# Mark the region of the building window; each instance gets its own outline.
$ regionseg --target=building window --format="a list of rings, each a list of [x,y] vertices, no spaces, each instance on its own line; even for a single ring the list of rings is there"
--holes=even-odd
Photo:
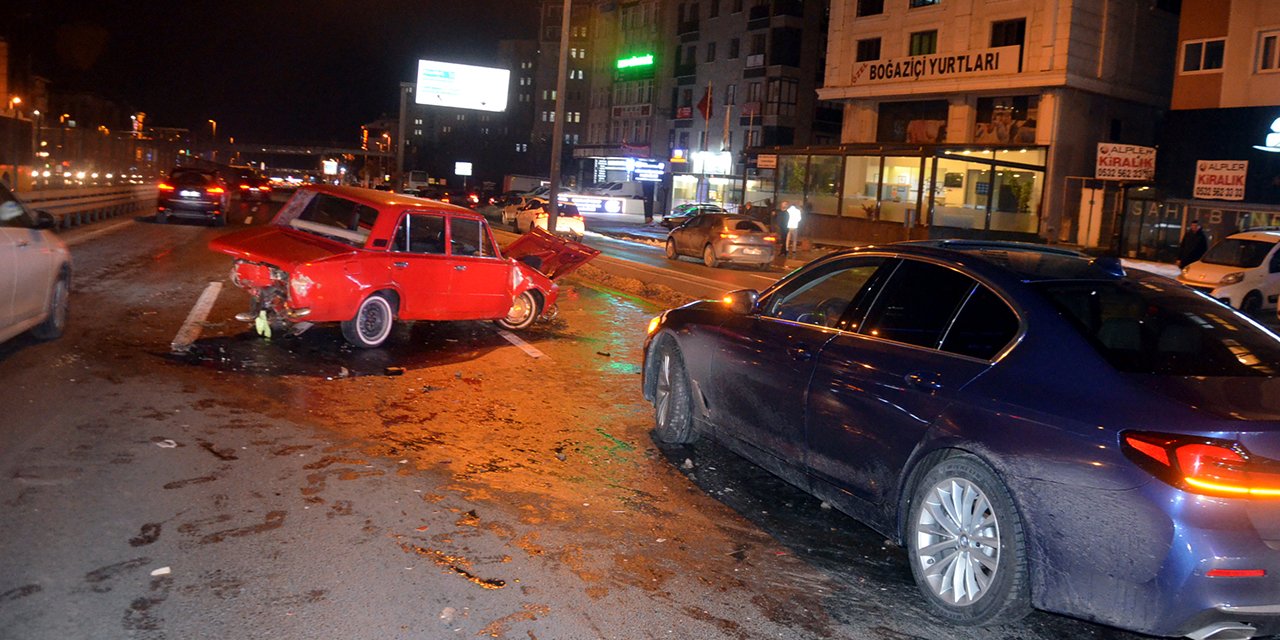
[[[917,8],[936,5],[940,4],[940,0],[909,0],[909,8]]]
[[[753,34],[751,41],[750,55],[762,55],[765,53],[766,45],[766,38],[765,34]]]
[[[414,131],[414,135],[418,137],[422,137],[422,130],[420,129],[415,129]]]
[[[730,40],[728,56],[729,59],[737,59],[740,55],[740,38],[734,38]]]
[[[732,9],[732,13],[741,13],[744,8],[744,0],[733,0]]]
[[[1280,71],[1280,34],[1280,30],[1259,32],[1257,48],[1256,67],[1257,72],[1269,72]]]
[[[992,22],[991,37],[991,48],[1018,45],[1023,45],[1025,41],[1025,33],[1026,19],[1021,19]]]
[[[859,17],[883,14],[883,0],[858,0],[857,5],[857,11],[856,15]]]
[[[872,61],[880,59],[881,38],[871,38],[857,41],[856,54],[856,61],[860,62],[865,61]]]
[[[908,55],[913,56],[920,55],[924,55],[936,53],[937,37],[937,30],[932,30],[928,31],[910,33],[909,50]]]
[[[1189,41],[1183,43],[1182,53],[1183,57],[1181,68],[1182,73],[1220,70],[1223,66],[1225,39]]]
[[[766,106],[765,115],[773,115],[790,116],[795,114],[798,94],[798,82],[790,79],[770,79],[768,83],[768,100]]]
[[[709,63],[715,61],[716,55],[716,42],[708,42],[706,49],[706,55],[705,62]]]
[[[441,129],[442,133],[451,133],[452,131],[452,127],[450,126],[442,126]]]
[[[736,105],[736,100],[737,86],[735,82],[727,85],[725,104],[728,105]]]
[[[710,4],[709,17],[712,18],[718,17],[720,13],[720,0],[711,0]]]

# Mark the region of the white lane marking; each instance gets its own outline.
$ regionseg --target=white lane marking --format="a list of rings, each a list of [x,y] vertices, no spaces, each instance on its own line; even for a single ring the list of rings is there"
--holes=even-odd
[[[520,338],[506,330],[498,329],[498,334],[515,346],[519,348],[531,357],[537,359],[547,357],[543,353]]]
[[[171,350],[176,352],[188,349],[200,335],[202,330],[202,325],[207,318],[222,288],[222,282],[210,282],[189,313],[186,320],[171,343]]]
[[[70,238],[64,241],[67,246],[74,246],[88,240],[117,230],[123,227],[134,223],[133,219],[119,222],[110,226]]]

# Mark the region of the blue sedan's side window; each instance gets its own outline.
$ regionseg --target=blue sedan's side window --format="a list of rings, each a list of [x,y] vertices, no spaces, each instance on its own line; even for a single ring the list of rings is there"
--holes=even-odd
[[[912,260],[904,260],[894,272],[877,297],[860,330],[864,334],[911,345],[937,349],[960,306],[969,296],[978,282],[964,274],[938,265]]]
[[[764,305],[763,315],[796,322],[835,328],[844,328],[839,325],[850,305],[883,263],[884,258],[859,258],[833,263],[804,275],[789,283],[772,295]]]

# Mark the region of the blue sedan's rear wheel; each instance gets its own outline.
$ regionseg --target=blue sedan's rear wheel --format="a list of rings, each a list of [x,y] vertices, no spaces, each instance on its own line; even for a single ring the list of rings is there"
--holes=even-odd
[[[654,392],[655,422],[655,436],[664,443],[683,444],[693,442],[696,438],[693,426],[693,412],[690,382],[678,347],[673,342],[667,341],[658,348],[654,364],[657,368]]]
[[[341,326],[344,337],[354,346],[362,348],[374,348],[380,346],[390,334],[394,320],[394,310],[389,300],[383,294],[375,294],[362,301],[355,317],[351,320],[342,322]]]
[[[906,539],[913,575],[929,606],[937,616],[953,623],[967,625],[1005,624],[1024,617],[1031,610],[1022,524],[1008,491],[988,466],[976,457],[965,454],[944,459],[926,473],[917,485],[910,509]]]

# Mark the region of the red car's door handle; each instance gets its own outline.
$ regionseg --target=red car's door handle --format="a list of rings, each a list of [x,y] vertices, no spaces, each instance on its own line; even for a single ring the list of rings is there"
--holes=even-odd
[[[398,268],[407,268],[409,264],[407,261],[398,261],[393,263],[393,267]]]
[[[467,267],[464,265],[455,265],[454,268],[457,271],[465,271]]]

